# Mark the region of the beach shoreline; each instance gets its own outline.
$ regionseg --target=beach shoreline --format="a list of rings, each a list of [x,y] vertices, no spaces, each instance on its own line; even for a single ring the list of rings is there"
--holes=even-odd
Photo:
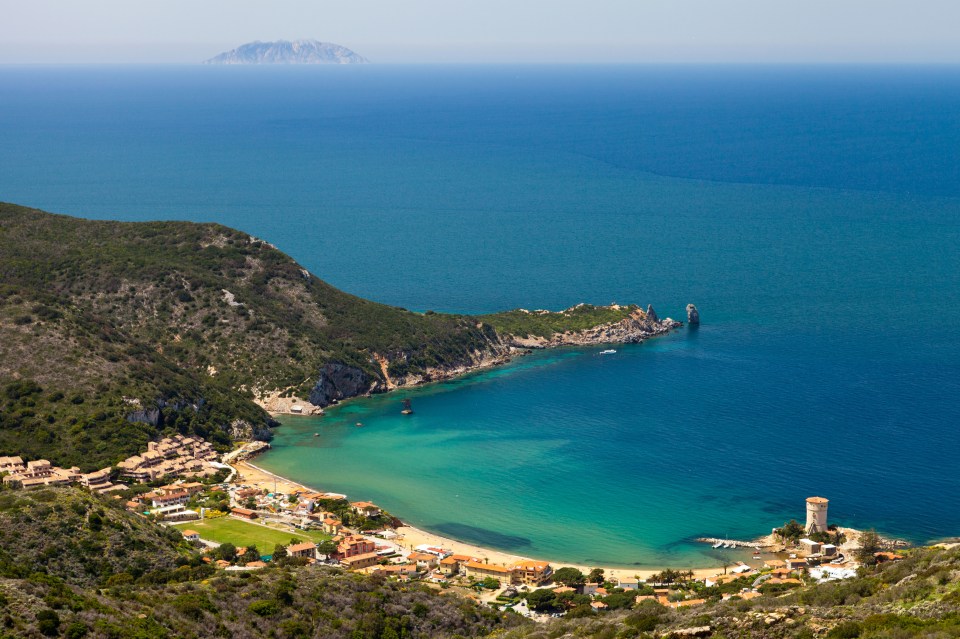
[[[555,569],[562,567],[573,567],[586,574],[596,568],[602,569],[606,580],[629,579],[646,579],[665,570],[688,570],[677,566],[647,567],[642,568],[636,567],[589,565],[576,562],[556,561],[550,558],[519,555],[458,540],[424,530],[406,523],[395,530],[398,535],[396,543],[408,551],[424,545],[444,548],[454,553],[476,557],[490,564],[509,567],[519,561],[533,559],[549,562]],[[233,483],[252,486],[268,492],[290,493],[298,490],[310,492],[325,492],[278,475],[252,463],[248,459],[231,464],[238,470]],[[710,577],[725,572],[723,561],[718,561],[717,566],[691,569],[696,578]],[[727,561],[727,568],[736,564]]]

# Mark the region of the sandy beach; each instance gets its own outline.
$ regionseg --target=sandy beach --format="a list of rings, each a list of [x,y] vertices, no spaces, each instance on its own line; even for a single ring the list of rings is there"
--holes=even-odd
[[[316,492],[311,488],[261,469],[248,461],[232,462],[233,467],[237,470],[237,475],[233,478],[233,483],[249,485],[270,492],[290,493],[300,490]]]
[[[657,568],[642,569],[604,566],[589,566],[581,564],[555,561],[549,558],[520,556],[455,540],[428,532],[408,525],[396,529],[400,536],[397,541],[404,548],[411,549],[423,544],[448,549],[454,553],[473,556],[483,559],[491,564],[507,566],[524,559],[534,559],[547,561],[555,568],[570,566],[575,567],[585,574],[596,568],[603,568],[606,579],[629,578],[645,579],[662,570]],[[233,463],[237,471],[234,483],[253,486],[271,492],[290,493],[299,490],[318,492],[324,491],[303,485],[265,470],[247,461]],[[707,577],[722,573],[724,568],[718,567],[697,569],[693,571],[696,577]]]

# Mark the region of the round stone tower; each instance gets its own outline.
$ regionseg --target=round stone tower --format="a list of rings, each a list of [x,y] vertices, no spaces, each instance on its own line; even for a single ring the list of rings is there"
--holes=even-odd
[[[806,499],[806,533],[824,532],[827,531],[827,519],[828,499],[815,496]]]

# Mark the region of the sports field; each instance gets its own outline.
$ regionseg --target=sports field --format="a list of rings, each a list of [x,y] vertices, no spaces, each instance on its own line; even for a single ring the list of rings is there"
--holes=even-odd
[[[191,529],[197,531],[203,539],[220,543],[231,543],[238,547],[255,545],[260,553],[266,555],[272,553],[274,547],[278,544],[289,545],[292,539],[296,539],[298,543],[305,541],[319,542],[330,538],[330,536],[318,531],[298,531],[294,532],[275,529],[267,526],[230,517],[216,518],[184,523],[174,525],[180,530]]]

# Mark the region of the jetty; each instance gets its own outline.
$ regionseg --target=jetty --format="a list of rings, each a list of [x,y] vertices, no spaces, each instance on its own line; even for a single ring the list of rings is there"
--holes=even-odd
[[[711,544],[714,548],[748,548],[754,550],[760,550],[766,546],[757,541],[748,541],[702,537],[704,538],[699,538],[695,541]]]

